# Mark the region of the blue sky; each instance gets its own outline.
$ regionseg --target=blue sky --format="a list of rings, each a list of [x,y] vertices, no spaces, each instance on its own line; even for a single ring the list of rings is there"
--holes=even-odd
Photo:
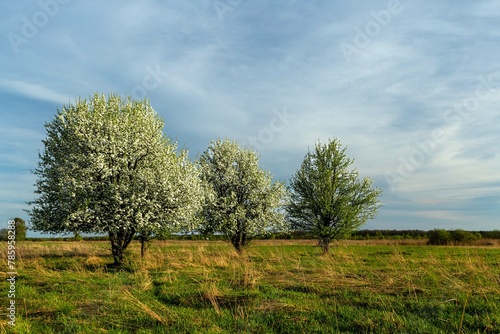
[[[487,230],[500,228],[500,112],[500,64],[498,60],[500,31],[500,2],[494,1],[306,1],[215,0],[199,1],[96,1],[42,0],[2,3],[0,82],[0,155],[0,214],[6,226],[8,219],[17,216],[27,219],[25,202],[33,199],[35,177],[29,172],[36,167],[45,134],[44,126],[63,105],[99,92],[150,98],[152,106],[165,119],[165,133],[189,150],[193,160],[215,137],[231,138],[257,149],[261,156],[261,164],[279,180],[287,181],[299,166],[306,152],[316,141],[336,137],[345,145],[361,175],[371,176],[384,192],[379,216],[363,227],[373,229],[431,229],[435,228]]]

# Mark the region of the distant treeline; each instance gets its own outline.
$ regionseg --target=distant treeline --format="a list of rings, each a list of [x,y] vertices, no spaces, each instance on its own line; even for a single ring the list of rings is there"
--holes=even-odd
[[[500,239],[500,230],[486,231],[466,231],[461,229],[451,230],[435,229],[430,231],[418,230],[360,230],[355,232],[351,235],[350,239],[358,240],[383,239],[428,239],[433,237],[438,234],[450,235],[450,238],[459,241],[472,235],[476,236],[477,238],[492,239]]]
[[[351,234],[347,239],[354,240],[380,240],[384,239],[393,240],[420,239],[429,239],[431,244],[445,244],[465,242],[482,238],[485,239],[500,239],[500,230],[486,231],[467,231],[459,229],[455,230],[448,230],[436,229],[431,231],[417,230],[359,230]],[[225,236],[220,234],[216,235],[187,234],[172,234],[156,239],[165,240],[224,240]],[[311,234],[298,231],[287,233],[277,233],[264,236],[259,239],[315,239]],[[35,241],[74,241],[75,237],[67,236],[69,237],[45,238],[26,238],[26,240]],[[109,241],[108,236],[83,236],[76,240],[99,241]]]

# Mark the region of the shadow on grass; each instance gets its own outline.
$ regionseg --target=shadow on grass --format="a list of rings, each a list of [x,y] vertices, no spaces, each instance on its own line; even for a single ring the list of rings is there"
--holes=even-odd
[[[256,304],[257,295],[244,290],[238,291],[232,291],[228,294],[222,295],[214,295],[197,290],[198,291],[176,291],[176,292],[165,289],[165,284],[159,283],[153,283],[154,287],[154,295],[158,301],[167,306],[172,306],[199,309],[204,309],[213,307],[218,310],[226,309],[229,310],[235,310],[239,308],[251,306]]]
[[[134,273],[136,270],[137,269],[129,265],[125,264],[108,263],[104,265],[105,272],[110,273],[120,273],[118,272]]]

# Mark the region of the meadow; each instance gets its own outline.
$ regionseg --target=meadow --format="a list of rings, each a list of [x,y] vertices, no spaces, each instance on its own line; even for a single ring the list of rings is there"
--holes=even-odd
[[[139,242],[131,244],[124,269],[115,269],[107,265],[113,262],[107,241],[57,242],[21,242],[17,243],[16,327],[8,326],[4,310],[0,324],[0,333],[318,333],[500,333],[500,244],[495,240],[472,246],[427,246],[424,240],[401,240],[343,241],[333,245],[330,254],[323,255],[313,240],[262,240],[252,242],[242,256],[235,252],[231,245],[222,241],[152,241],[144,259],[140,258]],[[3,311],[8,304],[8,286],[4,283],[0,299]],[[0,246],[3,259],[8,258],[4,241]]]

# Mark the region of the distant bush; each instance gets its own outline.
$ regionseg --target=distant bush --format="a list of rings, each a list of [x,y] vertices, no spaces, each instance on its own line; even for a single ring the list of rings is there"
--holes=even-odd
[[[14,228],[15,236],[15,240],[18,241],[24,240],[26,239],[26,235],[27,229],[25,221],[22,219],[17,217],[13,219],[15,223],[14,222],[15,230]],[[5,241],[10,240],[8,239],[9,233],[8,234],[9,229],[6,228],[0,230],[0,240]]]
[[[441,229],[436,229],[428,232],[429,244],[432,245],[446,245],[450,244],[452,240],[451,233],[448,231]]]
[[[467,231],[459,229],[450,232],[452,239],[453,242],[457,244],[471,244],[472,242],[481,238],[481,235],[478,233],[474,233]]]
[[[428,236],[430,245],[439,245],[462,244],[470,244],[475,241],[481,238],[481,234],[467,231],[460,229],[449,231],[441,229],[436,229],[428,232]]]

